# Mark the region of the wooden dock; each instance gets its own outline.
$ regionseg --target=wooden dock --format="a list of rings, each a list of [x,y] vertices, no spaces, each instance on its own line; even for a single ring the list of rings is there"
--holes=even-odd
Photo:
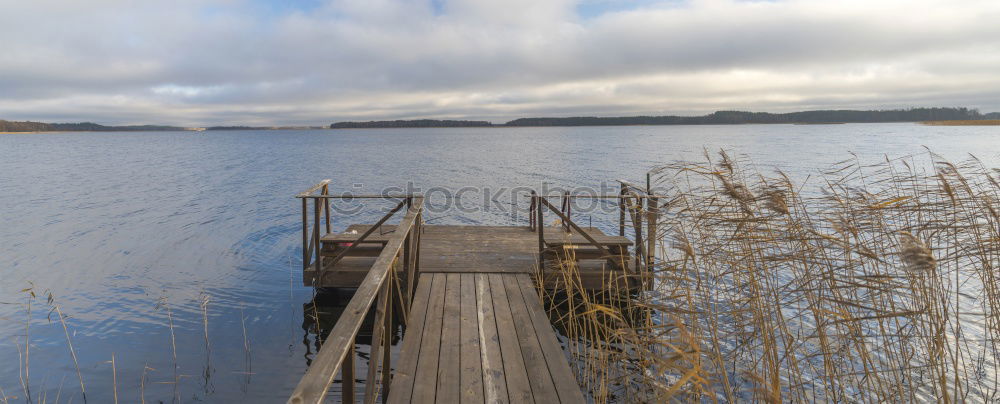
[[[537,233],[528,226],[489,226],[423,225],[419,255],[420,273],[491,273],[510,274],[514,273],[537,274],[539,247]],[[609,236],[597,229],[588,227],[583,229],[601,244],[610,248],[615,259],[605,257],[576,232],[567,232],[561,227],[547,227],[544,236],[546,245],[564,250],[569,249],[578,262],[581,280],[585,289],[603,289],[609,281],[621,280],[621,268],[614,263],[628,256],[627,248],[634,243],[623,236]],[[306,286],[321,287],[354,288],[359,286],[395,229],[396,225],[382,225],[366,239],[370,242],[361,243],[335,264],[328,261],[318,273],[313,267],[305,269],[304,282]],[[321,237],[321,257],[325,259],[334,258],[340,251],[341,245],[352,244],[357,237],[369,229],[371,225],[354,224],[341,233],[332,233]],[[560,277],[543,277],[547,288],[558,288]]]
[[[358,288],[291,397],[288,403],[323,403],[331,384],[340,376],[343,402],[355,402],[355,380],[365,380],[364,402],[423,403],[576,403],[585,401],[540,298],[539,288],[558,288],[560,276],[547,276],[561,267],[552,264],[567,260],[577,262],[585,289],[601,290],[613,283],[633,289],[643,288],[643,269],[649,253],[641,239],[642,219],[638,209],[625,210],[653,199],[622,187],[621,232],[617,235],[607,235],[597,229],[580,227],[571,220],[568,208],[556,209],[545,197],[533,195],[528,226],[433,226],[422,223],[422,197],[410,195],[397,197],[398,204],[376,224],[353,224],[338,233],[332,231],[327,180],[302,193],[303,245],[303,281],[310,287]],[[355,339],[367,315],[375,314],[367,375],[355,375]],[[389,344],[394,318],[400,319],[405,327],[400,353],[393,359]],[[626,215],[630,216],[636,230],[634,241],[624,236]],[[561,219],[558,226],[544,226],[546,209]],[[385,224],[398,212],[405,212],[398,224]],[[308,200],[314,201],[310,220]]]

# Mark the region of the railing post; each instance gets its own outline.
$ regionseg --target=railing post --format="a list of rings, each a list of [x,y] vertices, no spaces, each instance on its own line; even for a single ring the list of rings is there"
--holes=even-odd
[[[528,216],[529,214],[529,227],[531,231],[536,231],[536,212],[535,214],[536,206],[536,200],[534,196],[535,194],[533,190],[530,200],[529,211]]]
[[[540,275],[544,270],[544,255],[545,251],[544,232],[544,219],[542,205],[541,196],[532,191],[532,198],[536,200],[536,223],[538,238],[539,254],[538,259],[539,271]]]
[[[570,194],[569,191],[564,191],[564,208],[563,213],[567,218],[571,219],[572,202],[570,198]],[[568,222],[562,224],[566,232],[570,232],[570,226]]]
[[[651,187],[651,174],[647,172],[646,177],[646,188],[647,198],[646,202],[647,218],[647,232],[646,236],[647,240],[646,267],[647,272],[652,271],[655,264],[654,260],[655,256],[655,249],[657,227],[658,203],[657,198],[654,199]]]
[[[331,233],[330,199],[328,198],[323,198],[323,200],[325,211],[325,218],[326,232],[327,234]],[[329,188],[328,184],[322,187],[321,194],[323,196],[329,196]]]
[[[382,389],[382,404],[386,403],[389,395],[391,382],[391,338],[393,334],[393,304],[392,293],[395,289],[390,282],[387,286],[387,297],[385,305],[385,310],[382,343],[382,355],[381,359],[382,363],[381,375]],[[371,401],[374,402],[374,396]],[[397,277],[392,279],[398,280]]]
[[[412,285],[414,276],[411,265],[412,264],[411,257],[411,250],[413,246],[414,237],[411,229],[404,240],[403,253],[403,272],[407,279],[407,301],[412,301],[411,289],[410,285]]]
[[[620,198],[618,199],[619,207],[619,236],[624,237],[625,233],[626,213],[626,201],[625,197],[627,193],[626,190],[626,184],[621,184]]]
[[[642,197],[635,195],[635,203],[633,206],[634,211],[632,216],[635,233],[635,270],[637,273],[644,263],[640,256],[643,256],[644,244],[642,234],[642,215],[640,211],[642,207]]]
[[[310,260],[309,260],[311,252],[308,248],[309,241],[308,216],[307,199],[302,197],[302,250],[303,258],[302,260],[303,270],[307,269],[310,264]]]
[[[321,281],[321,274],[322,266],[321,251],[322,247],[320,239],[320,221],[321,207],[319,199],[314,199],[314,212],[313,235],[314,259],[315,281],[318,285]]]
[[[355,401],[354,396],[354,373],[355,367],[354,363],[355,351],[353,337],[348,352],[344,359],[342,366],[342,402],[347,403],[352,403]]]

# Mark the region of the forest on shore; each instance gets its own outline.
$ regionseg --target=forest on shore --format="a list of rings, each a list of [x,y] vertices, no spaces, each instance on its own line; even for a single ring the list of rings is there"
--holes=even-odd
[[[338,122],[330,125],[330,129],[363,128],[465,127],[516,127],[539,126],[610,126],[633,125],[702,125],[725,124],[804,124],[849,123],[910,122],[1000,119],[1000,113],[981,114],[978,110],[961,107],[959,108],[919,108],[888,110],[819,110],[784,113],[752,112],[742,111],[720,111],[700,116],[655,116],[599,117],[588,116],[574,117],[550,117],[520,118],[501,124],[493,124],[487,121],[437,120],[428,119],[354,122]]]

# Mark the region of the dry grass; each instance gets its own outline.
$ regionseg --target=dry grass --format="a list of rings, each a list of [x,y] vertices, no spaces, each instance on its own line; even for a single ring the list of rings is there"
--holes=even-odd
[[[1000,120],[947,120],[943,121],[925,121],[921,123],[925,125],[940,126],[996,126],[1000,125]]]
[[[620,288],[598,295],[583,293],[574,263],[564,262],[558,272],[567,288],[546,295],[552,316],[567,337],[567,349],[576,360],[576,375],[596,402],[719,401],[801,402],[824,401],[902,402],[921,401],[997,401],[1000,397],[998,338],[1000,331],[1000,218],[1000,171],[987,169],[976,158],[954,165],[930,153],[867,165],[853,159],[839,163],[803,187],[781,173],[762,175],[748,160],[706,156],[705,161],[672,163],[654,171],[658,193],[670,195],[661,211],[653,290],[636,294]]]

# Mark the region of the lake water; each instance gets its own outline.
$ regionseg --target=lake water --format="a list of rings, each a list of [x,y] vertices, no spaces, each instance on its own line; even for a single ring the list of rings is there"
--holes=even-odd
[[[439,208],[425,216],[433,224],[525,224],[524,216],[514,217],[503,207],[526,202],[504,190],[516,186],[528,188],[587,187],[601,191],[601,185],[620,178],[641,182],[647,169],[675,159],[697,159],[720,148],[749,155],[761,168],[778,167],[800,180],[854,153],[864,162],[926,151],[923,146],[955,161],[973,153],[992,167],[1000,167],[1000,127],[939,127],[898,124],[595,127],[561,128],[405,129],[316,131],[243,131],[196,133],[72,133],[0,135],[0,386],[7,396],[24,397],[20,374],[28,334],[28,383],[33,398],[81,401],[79,385],[63,328],[45,300],[47,290],[65,315],[90,402],[111,402],[116,391],[122,401],[171,401],[176,395],[182,402],[284,401],[314,355],[312,327],[302,313],[313,292],[301,286],[300,205],[293,195],[324,178],[331,178],[334,192],[375,193],[393,187],[440,191]],[[445,205],[444,190],[454,193],[466,187],[464,208]],[[381,205],[369,203],[351,222],[372,221]],[[482,187],[489,188],[490,210],[473,209],[483,204]],[[31,287],[39,298],[32,303],[30,323],[26,305]],[[206,346],[203,316],[207,313],[208,339]],[[249,358],[243,345],[249,339]],[[583,219],[606,223],[598,217]]]

